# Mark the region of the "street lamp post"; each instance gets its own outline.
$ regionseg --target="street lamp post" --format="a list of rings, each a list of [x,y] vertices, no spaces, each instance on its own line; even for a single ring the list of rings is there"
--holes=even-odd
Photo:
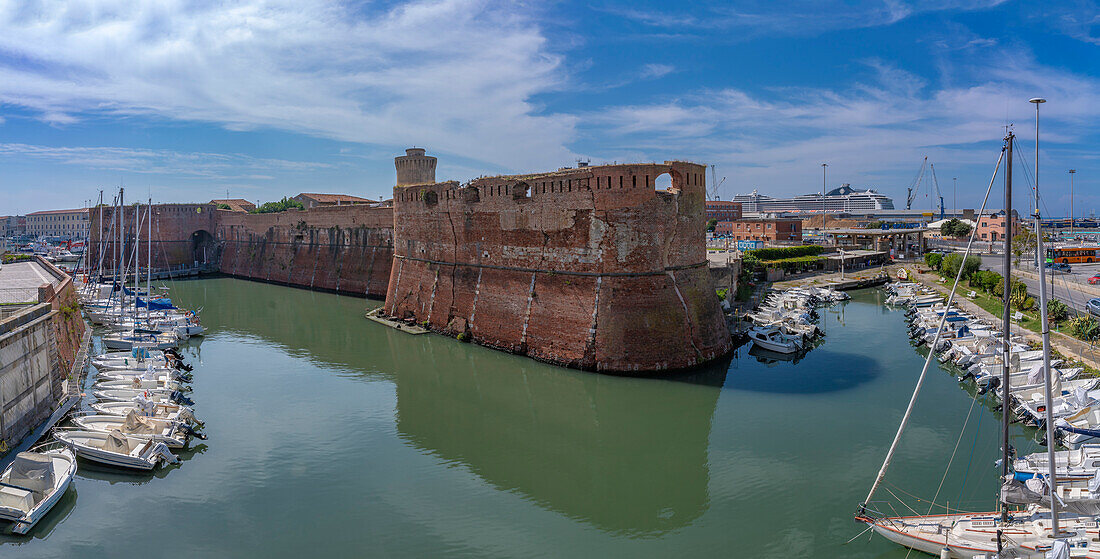
[[[826,173],[827,163],[822,163],[823,175],[822,198],[822,235],[823,243],[827,242],[826,229],[826,197]]]
[[[957,216],[958,213],[957,200],[957,177],[953,177],[953,209]]]
[[[1070,176],[1070,187],[1071,191],[1070,196],[1070,235],[1072,239],[1074,233],[1073,229],[1074,227],[1073,192],[1073,180],[1076,170],[1071,168],[1068,172]]]
[[[1039,256],[1043,250],[1043,237],[1041,227],[1041,220],[1039,190],[1039,105],[1047,101],[1041,98],[1033,98],[1028,101],[1035,104],[1036,116],[1035,177],[1034,217],[1036,241],[1036,250],[1039,279],[1040,302],[1040,315],[1042,327],[1043,357],[1043,368],[1046,382],[1045,399],[1046,413],[1045,418],[1047,441],[1054,441],[1052,407],[1053,374],[1050,363],[1050,343],[1047,311],[1046,278],[1045,270],[1039,264]],[[1048,478],[1052,496],[1056,491],[1054,444],[1048,444],[1047,449],[1050,474]],[[1052,538],[1060,538],[1057,499],[1051,498]],[[1010,209],[1007,209],[1005,218],[1011,220]]]

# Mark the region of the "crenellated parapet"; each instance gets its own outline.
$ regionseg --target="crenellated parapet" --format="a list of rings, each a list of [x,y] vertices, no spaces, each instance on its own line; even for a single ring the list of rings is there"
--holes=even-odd
[[[395,187],[394,194],[394,261],[385,312],[399,319],[412,319],[449,334],[468,336],[479,343],[570,366],[609,371],[650,371],[694,366],[730,351],[730,341],[717,298],[708,284],[704,237],[705,165],[674,161],[661,164],[625,164],[565,169],[547,173],[480,178],[465,184],[452,182]],[[670,187],[658,189],[660,176],[670,175]]]

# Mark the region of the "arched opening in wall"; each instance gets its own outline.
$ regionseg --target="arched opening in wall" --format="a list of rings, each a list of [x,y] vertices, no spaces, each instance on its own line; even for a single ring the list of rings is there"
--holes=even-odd
[[[528,184],[522,181],[515,184],[512,188],[512,192],[514,200],[525,200],[531,198],[531,190]]]
[[[438,204],[438,195],[435,191],[431,190],[423,190],[422,193],[422,198],[426,206],[432,207]]]
[[[660,190],[671,190],[673,182],[672,177],[670,173],[664,173],[657,176],[654,180],[654,185],[655,189]]]
[[[205,230],[198,230],[191,234],[191,245],[192,259],[195,265],[204,265],[215,260],[215,243],[213,235]]]
[[[469,187],[462,189],[462,193],[463,201],[469,203],[480,202],[480,190],[476,187]]]

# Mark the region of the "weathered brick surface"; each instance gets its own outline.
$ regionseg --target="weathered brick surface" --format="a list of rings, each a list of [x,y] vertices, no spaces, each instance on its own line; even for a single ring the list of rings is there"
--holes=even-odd
[[[463,185],[453,182],[396,187],[394,191],[394,260],[384,310],[393,316],[427,323],[434,329],[455,335],[465,333],[478,343],[569,366],[604,371],[649,371],[691,367],[729,352],[731,344],[718,301],[708,282],[704,240],[705,166],[683,162],[657,164],[613,165],[572,169],[537,175],[482,178]],[[657,176],[670,173],[673,185],[667,190],[654,190]]]
[[[152,206],[151,231],[153,240],[152,259],[155,268],[190,266],[196,262],[203,263],[204,258],[210,262],[216,262],[218,258],[214,237],[216,226],[216,209],[212,204],[156,204]],[[96,268],[99,262],[100,239],[105,238],[103,265],[105,270],[113,270],[115,266],[115,251],[119,234],[114,221],[115,207],[90,209],[90,241],[87,248],[91,267]],[[131,204],[123,208],[123,238],[122,245],[124,254],[132,257],[135,234],[135,208]],[[144,268],[147,258],[147,243],[149,235],[148,207],[143,205],[140,209],[141,227],[139,237],[141,245],[139,258]]]
[[[366,206],[334,206],[267,214],[251,214],[218,210],[216,236],[221,251],[220,272],[231,275],[282,284],[367,296],[381,297],[385,295],[392,261],[393,208],[374,208]]]

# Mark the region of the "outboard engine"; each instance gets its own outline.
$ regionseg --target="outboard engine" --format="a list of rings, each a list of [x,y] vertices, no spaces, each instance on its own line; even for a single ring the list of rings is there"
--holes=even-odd
[[[992,390],[995,390],[1000,384],[1000,377],[992,377],[984,383],[978,390],[978,395],[983,395],[987,393]]]
[[[171,393],[170,398],[171,401],[177,404],[187,406],[194,406],[194,401],[185,396],[182,392],[176,390]]]
[[[191,428],[191,426],[185,423],[180,423],[177,428],[185,435],[189,437],[193,437],[202,440],[207,440],[208,436]]]

